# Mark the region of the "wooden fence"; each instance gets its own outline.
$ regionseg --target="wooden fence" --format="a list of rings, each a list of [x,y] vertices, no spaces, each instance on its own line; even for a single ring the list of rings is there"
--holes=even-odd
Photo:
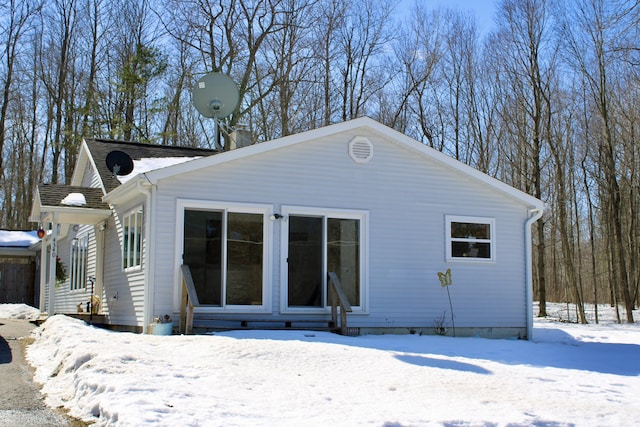
[[[4,260],[0,260],[0,303],[22,303],[37,307],[35,287],[35,262],[20,263],[8,259]]]

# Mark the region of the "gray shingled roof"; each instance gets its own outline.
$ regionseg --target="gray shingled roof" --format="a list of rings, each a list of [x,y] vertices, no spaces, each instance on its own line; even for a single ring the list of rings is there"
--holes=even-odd
[[[85,140],[107,193],[118,187],[121,183],[108,169],[106,163],[106,156],[112,151],[117,150],[125,152],[134,160],[149,158],[184,157],[209,156],[217,153],[216,150],[185,147],[168,146],[119,141],[100,139],[85,139]]]
[[[58,184],[39,184],[38,189],[40,198],[41,206],[63,207],[68,205],[62,205],[62,200],[71,193],[80,193],[84,195],[87,203],[83,208],[108,210],[109,206],[102,201],[103,194],[102,189]]]

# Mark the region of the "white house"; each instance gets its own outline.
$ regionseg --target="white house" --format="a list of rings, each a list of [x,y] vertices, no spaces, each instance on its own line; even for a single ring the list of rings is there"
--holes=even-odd
[[[362,118],[226,152],[85,139],[70,186],[39,185],[30,219],[46,230],[41,253],[43,261],[40,309],[47,313],[75,313],[96,295],[100,298],[99,313],[107,325],[147,332],[154,318],[168,314],[177,322],[183,303],[183,271],[190,272],[197,297],[193,322],[194,328],[301,326],[327,325],[331,315],[328,273],[334,272],[352,311],[346,313],[351,333],[411,332],[432,333],[442,327],[459,335],[531,338],[531,225],[542,215],[543,202],[453,159],[371,119]],[[126,176],[115,176],[107,168],[105,157],[112,151],[126,152],[133,160],[134,170]],[[438,274],[450,269],[453,283],[448,290],[441,285]],[[54,263],[58,256],[69,274],[56,277]]]

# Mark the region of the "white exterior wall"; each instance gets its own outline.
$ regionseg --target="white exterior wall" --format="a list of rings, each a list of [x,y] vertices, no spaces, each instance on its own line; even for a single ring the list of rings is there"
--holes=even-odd
[[[156,241],[154,315],[169,311],[176,306],[174,289],[178,286],[176,250],[181,244],[176,238],[176,208],[178,199],[222,201],[273,205],[273,212],[280,212],[282,206],[316,207],[326,209],[350,209],[368,212],[367,260],[368,272],[363,272],[362,278],[368,281],[366,313],[349,315],[349,327],[432,327],[445,310],[450,316],[446,290],[440,286],[437,273],[451,267],[454,285],[450,288],[456,327],[526,327],[524,226],[528,207],[516,200],[420,154],[371,132],[359,130],[271,151],[162,180],[157,185],[155,237]],[[495,262],[445,262],[445,214],[495,218]],[[271,285],[272,312],[279,315],[281,285],[280,228],[287,222],[275,221],[264,243],[272,248]],[[366,136],[373,145],[373,158],[367,164],[356,164],[348,155],[348,142],[355,136]]]
[[[107,315],[109,323],[116,325],[143,326],[144,292],[144,264],[146,260],[146,240],[143,233],[143,253],[142,257],[143,267],[126,271],[122,267],[122,231],[121,218],[133,209],[144,204],[143,195],[122,206],[116,206],[111,217],[107,220],[104,232],[104,248],[97,249],[96,230],[93,225],[81,225],[77,233],[69,225],[69,233],[66,237],[58,239],[58,253],[68,269],[70,264],[70,247],[72,239],[77,236],[89,235],[88,276],[97,276],[96,267],[99,253],[104,250],[103,289],[99,296],[101,300],[101,314]],[[80,290],[70,290],[69,281],[57,287],[55,293],[55,312],[76,313],[78,303],[83,303],[83,308],[86,312],[86,302],[90,300],[91,290],[89,283],[86,289]],[[101,182],[99,176],[88,164],[78,185],[89,187],[99,187]]]
[[[57,254],[64,264],[67,270],[67,279],[64,283],[56,284],[54,308],[56,313],[76,313],[78,309],[78,304],[82,304],[82,310],[86,313],[87,308],[86,303],[90,301],[91,295],[91,287],[88,281],[86,289],[70,289],[71,244],[74,238],[79,237],[88,236],[87,277],[91,276],[96,277],[96,259],[97,255],[96,234],[93,225],[79,225],[77,231],[73,231],[73,225],[63,225],[59,228],[68,234],[57,239]],[[88,166],[83,173],[81,186],[96,187],[99,185],[99,176]],[[98,296],[103,300],[103,294]]]
[[[108,312],[109,324],[143,327],[144,297],[144,266],[146,262],[146,237],[143,230],[142,255],[142,267],[124,271],[122,261],[123,230],[121,221],[123,216],[135,209],[144,205],[144,198],[137,199],[124,205],[115,207],[113,215],[108,219],[105,238],[104,280],[105,308]],[[146,222],[146,212],[144,212]]]
[[[91,293],[91,288],[88,281],[86,289],[70,289],[71,246],[73,238],[78,237],[88,236],[87,277],[91,276],[95,277],[96,241],[93,226],[81,225],[76,233],[70,228],[68,236],[62,239],[58,239],[58,255],[64,264],[67,270],[67,280],[63,283],[57,284],[55,291],[55,311],[58,313],[77,313],[77,304],[82,304],[82,310],[86,313],[86,303],[90,301]]]

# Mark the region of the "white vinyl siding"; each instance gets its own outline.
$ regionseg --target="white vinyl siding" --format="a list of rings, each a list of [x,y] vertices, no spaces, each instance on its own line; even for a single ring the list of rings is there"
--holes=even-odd
[[[218,164],[157,181],[155,212],[157,218],[153,231],[156,253],[154,261],[155,314],[179,310],[181,282],[179,272],[182,238],[175,200],[182,198],[205,202],[214,200],[225,206],[236,204],[266,204],[277,214],[297,206],[314,207],[337,211],[366,212],[366,265],[362,271],[366,294],[363,298],[365,311],[349,314],[349,327],[396,327],[415,326],[430,327],[448,306],[447,297],[439,283],[437,273],[448,268],[445,254],[446,236],[443,222],[445,215],[459,213],[494,219],[498,227],[494,229],[493,252],[496,262],[459,262],[452,266],[453,285],[451,291],[456,309],[456,327],[526,327],[525,305],[524,226],[529,206],[476,180],[374,132],[355,130]],[[286,297],[281,294],[284,284],[282,235],[286,220],[269,221],[271,229],[264,241],[274,261],[266,283],[271,294],[269,317],[284,317]],[[375,154],[368,163],[355,163],[349,154],[349,142],[360,135],[371,142]],[[215,156],[234,156],[233,151]]]
[[[86,303],[90,300],[91,290],[87,283],[86,278],[90,276],[95,276],[96,242],[93,226],[89,225],[80,225],[77,233],[70,228],[68,236],[58,240],[58,255],[67,268],[67,282],[60,286],[56,286],[55,293],[55,312],[62,313],[76,313],[79,307],[86,312]],[[77,244],[73,241],[78,236],[78,243],[85,248],[77,247],[77,254],[78,258],[74,262],[74,246]],[[82,257],[85,257],[85,270],[82,272]],[[84,286],[82,286],[81,277],[84,277]],[[78,287],[73,289],[74,281]]]
[[[124,269],[124,218],[141,209],[142,195],[139,199],[133,200],[114,211],[114,215],[108,219],[106,226],[104,264],[104,309],[109,315],[110,323],[116,325],[143,326],[145,280],[144,269],[139,267]],[[146,237],[142,233],[140,242],[141,254],[140,261],[146,260]]]

